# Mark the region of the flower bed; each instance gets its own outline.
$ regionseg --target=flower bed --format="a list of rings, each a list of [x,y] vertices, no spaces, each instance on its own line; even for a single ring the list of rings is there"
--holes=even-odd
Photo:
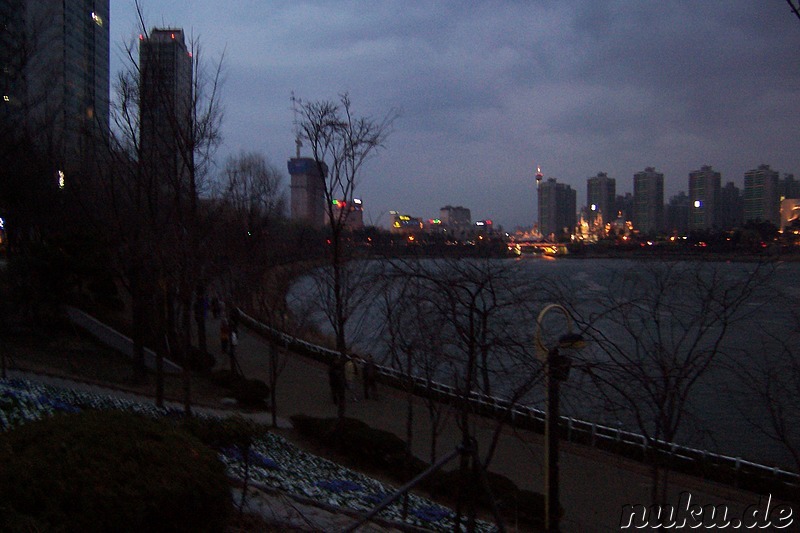
[[[218,454],[233,478],[243,479],[246,467],[251,480],[288,493],[305,497],[332,506],[354,510],[366,513],[395,489],[391,487],[325,459],[304,452],[280,436],[265,431],[246,453],[235,447],[222,448]],[[84,409],[117,409],[135,412],[154,417],[174,417],[181,412],[112,396],[53,387],[23,380],[0,380],[0,430],[9,430],[20,424],[62,412],[75,412]],[[431,530],[450,531],[454,529],[454,514],[451,510],[412,494],[409,499],[409,513],[403,521],[400,503],[393,504],[379,514],[381,518],[395,522],[402,522]],[[493,531],[495,526],[482,522],[478,525],[478,531]]]

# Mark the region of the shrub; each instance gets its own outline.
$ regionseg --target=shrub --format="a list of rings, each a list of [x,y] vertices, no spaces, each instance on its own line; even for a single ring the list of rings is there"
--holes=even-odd
[[[109,411],[62,415],[26,424],[0,436],[0,530],[135,531],[222,531],[231,507],[230,487],[223,466],[216,454],[194,437],[165,423],[128,413]]]
[[[242,379],[235,384],[232,390],[233,396],[241,406],[249,407],[266,407],[266,402],[270,394],[270,387],[264,382],[257,379]]]
[[[211,369],[216,365],[216,359],[212,354],[202,351],[195,347],[192,347],[191,352],[190,365],[191,369],[200,373],[207,374],[211,372]]]

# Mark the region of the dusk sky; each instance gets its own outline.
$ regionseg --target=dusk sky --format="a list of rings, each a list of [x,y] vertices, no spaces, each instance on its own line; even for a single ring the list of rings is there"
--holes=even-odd
[[[443,205],[460,205],[471,209],[473,220],[490,219],[510,230],[537,221],[535,169],[577,189],[579,207],[586,202],[586,179],[602,171],[616,179],[617,193],[632,192],[634,173],[650,166],[665,174],[665,198],[688,188],[688,172],[709,164],[722,173],[723,186],[729,180],[742,187],[744,172],[763,164],[800,178],[800,22],[785,0],[609,1],[396,1],[142,0],[147,27],[181,27],[199,40],[209,61],[216,62],[224,50],[224,144],[218,152],[220,168],[227,156],[243,150],[260,152],[282,173],[288,196],[287,160],[295,151],[291,92],[306,101],[337,99],[339,93],[349,92],[356,114],[380,118],[393,108],[401,112],[385,147],[365,168],[355,194],[365,201],[365,222],[388,227],[390,209],[429,219],[437,217]],[[132,0],[111,0],[112,72],[120,67],[120,47],[140,34]]]

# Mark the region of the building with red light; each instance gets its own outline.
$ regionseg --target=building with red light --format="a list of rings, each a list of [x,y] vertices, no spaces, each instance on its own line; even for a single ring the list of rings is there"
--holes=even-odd
[[[163,184],[168,185],[174,191],[180,190],[188,175],[194,154],[191,138],[193,100],[192,95],[192,80],[193,72],[192,57],[186,45],[183,29],[159,29],[153,28],[149,34],[140,36],[139,58],[140,76],[140,119],[142,163],[146,172]]]
[[[363,217],[363,204],[361,199],[354,198],[349,205],[343,200],[333,200],[334,215],[334,219],[343,221],[343,227],[349,230],[354,231],[359,230],[364,228]]]

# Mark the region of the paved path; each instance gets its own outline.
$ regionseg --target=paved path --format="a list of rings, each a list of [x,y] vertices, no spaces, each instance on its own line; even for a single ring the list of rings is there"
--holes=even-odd
[[[561,458],[561,503],[566,512],[562,524],[562,531],[591,532],[619,530],[623,505],[649,502],[650,481],[648,469],[642,464],[605,452],[569,443],[563,443]],[[281,353],[287,364],[279,377],[277,413],[283,418],[297,413],[322,417],[336,417],[336,406],[332,403],[325,365],[295,354]],[[543,493],[543,436],[525,431],[514,431],[506,429],[501,435],[490,469],[513,480],[521,488]],[[670,503],[677,505],[681,491],[690,491],[695,502],[705,505],[727,505],[731,517],[739,517],[747,506],[759,503],[758,495],[681,474],[671,474]],[[379,385],[379,399],[347,403],[347,415],[360,419],[375,427],[390,431],[400,436],[404,436],[407,402],[403,393]],[[262,338],[240,326],[239,362],[246,376],[267,380],[269,346]],[[430,453],[430,427],[423,402],[417,398],[413,403],[414,425],[413,452],[426,461]],[[453,449],[460,440],[455,423],[450,419],[439,437],[438,449],[440,456]],[[495,424],[483,419],[477,422],[476,433],[481,453],[486,453]],[[210,350],[220,350],[217,338],[218,323],[209,321]]]

